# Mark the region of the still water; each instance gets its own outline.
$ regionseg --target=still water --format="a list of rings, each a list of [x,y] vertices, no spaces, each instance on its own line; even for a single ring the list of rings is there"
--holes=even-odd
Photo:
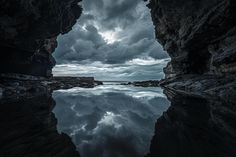
[[[75,88],[67,90],[61,90],[53,92],[53,97],[57,104],[52,112],[54,112],[58,122],[57,127],[58,131],[65,133],[70,136],[77,149],[82,157],[142,157],[149,152],[150,142],[154,134],[156,120],[169,108],[170,104],[160,88],[152,87],[147,88],[139,87],[117,85],[117,82],[108,82],[103,85],[91,89],[79,88]]]
[[[118,83],[110,83],[108,84],[91,89],[74,88],[69,90],[64,90],[56,91],[52,94],[47,92],[39,93],[20,99],[12,97],[0,99],[0,104],[1,108],[0,113],[0,157],[90,157],[235,157],[236,151],[236,128],[235,123],[236,117],[235,98],[230,98],[226,100],[217,99],[213,97],[209,98],[190,95],[185,95],[166,90],[164,92],[171,102],[171,106],[160,88],[147,88],[116,85]]]

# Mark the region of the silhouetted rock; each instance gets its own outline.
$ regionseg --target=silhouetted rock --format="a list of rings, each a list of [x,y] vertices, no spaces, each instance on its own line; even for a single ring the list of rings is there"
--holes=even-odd
[[[45,76],[50,77],[52,68],[55,64],[55,60],[51,55],[57,46],[57,42],[56,40],[58,35],[66,33],[71,30],[76,21],[79,17],[82,11],[81,7],[77,4],[82,0],[39,0],[41,1],[33,0],[28,1],[22,0],[0,0],[0,12],[1,16],[0,21],[0,47],[1,51],[0,56],[0,73],[18,73],[39,76]]]
[[[100,81],[94,80],[94,78],[92,77],[53,77],[52,80],[46,81],[45,84],[46,84],[52,88],[54,90],[63,89],[67,89],[75,87],[92,88],[96,86],[104,84]]]
[[[55,103],[52,98],[51,94],[43,94],[33,98],[17,100],[17,101],[10,99],[4,101],[0,100],[1,109],[0,112],[0,121],[1,125],[0,130],[0,156],[3,157],[67,157],[78,157],[80,156],[71,140],[69,136],[63,133],[58,133],[56,126],[57,124],[57,120],[52,112],[55,105]]]
[[[4,99],[8,98],[15,99],[20,99],[24,97],[27,98],[34,97],[40,95],[40,94],[49,93],[55,90],[66,89],[75,88],[73,87],[91,88],[104,84],[100,81],[94,80],[94,78],[92,77],[54,77],[47,79],[43,77],[34,77],[36,76],[14,74],[8,75],[5,74],[0,76],[0,87],[1,97],[0,98],[4,98]]]
[[[236,155],[236,129],[235,125],[236,117],[236,112],[235,107],[236,103],[236,84],[235,80],[236,64],[236,4],[235,0],[167,0],[150,0],[148,6],[151,10],[152,17],[156,33],[156,37],[171,57],[171,61],[164,70],[166,75],[166,79],[160,81],[160,86],[162,86],[171,103],[171,107],[157,120],[155,128],[155,134],[151,142],[150,153],[145,157],[232,157]]]
[[[232,102],[220,100],[216,97],[212,97],[211,99],[207,99],[199,97],[195,97],[181,94],[166,90],[165,92],[171,102],[171,106],[157,121],[155,127],[155,133],[151,142],[150,153],[146,157],[213,157],[232,157],[236,155],[236,128],[235,124],[236,116],[236,111],[235,109],[236,101]]]
[[[203,74],[208,73],[215,74],[236,73],[236,67],[235,65],[236,61],[236,2],[233,0],[175,0],[176,1],[168,0],[151,0],[148,6],[151,10],[153,22],[155,26],[156,36],[159,42],[164,46],[171,58],[171,61],[165,69],[166,79],[177,75],[190,74]]]
[[[132,83],[134,86],[147,87],[159,87],[159,81],[157,80],[151,80],[147,81],[136,81]]]
[[[151,80],[147,81],[137,81],[125,83],[120,84],[122,85],[131,85],[139,87],[159,87],[159,81],[157,80]]]
[[[236,85],[235,81],[236,75],[236,8],[236,1],[232,0],[174,0],[150,0],[148,6],[151,10],[152,19],[155,26],[156,37],[168,53],[171,58],[170,62],[164,70],[166,79],[161,81],[160,85],[166,89],[187,93],[191,95],[199,95],[205,97],[205,93],[209,95],[218,96],[227,99],[234,99],[236,92]]]

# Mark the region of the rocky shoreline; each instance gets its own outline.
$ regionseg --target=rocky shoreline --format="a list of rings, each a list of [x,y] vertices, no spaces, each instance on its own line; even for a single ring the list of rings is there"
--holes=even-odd
[[[232,74],[227,76],[223,75],[193,75],[189,74],[176,77],[168,78],[160,80],[136,81],[132,82],[117,84],[120,85],[125,85],[139,87],[159,87],[165,90],[170,91],[184,95],[191,96],[196,96],[206,98],[218,97],[219,99],[223,99],[235,101],[233,98],[236,98],[235,92],[236,86],[236,76]],[[35,96],[39,94],[46,93],[50,93],[55,90],[66,89],[70,89],[75,87],[88,88],[93,88],[99,85],[103,85],[103,82],[96,80],[92,77],[54,77],[50,78],[38,77],[28,75],[12,74],[7,75],[0,75],[0,99],[5,98],[12,98],[16,99],[24,97],[30,97]]]
[[[171,93],[173,92],[176,93],[187,96],[200,97],[209,99],[215,98],[228,100],[236,102],[235,97],[236,99],[236,75],[233,74],[229,75],[215,75],[207,74],[209,75],[205,75],[185,74],[187,75],[178,76],[170,78],[166,78],[161,80],[136,81],[133,82],[123,83],[120,85],[129,85],[139,87],[159,87]]]
[[[24,97],[28,97],[26,98],[33,97],[39,95],[43,93],[50,93],[55,90],[65,89],[69,89],[74,87],[91,88],[104,84],[100,81],[94,80],[94,78],[92,77],[54,77],[50,78],[36,77],[27,75],[23,75],[11,74],[12,75],[7,75],[3,76],[2,74],[0,81],[0,98],[9,98],[18,99]]]
[[[146,81],[135,81],[133,82],[123,83],[120,85],[132,85],[138,87],[160,87],[160,83],[159,85],[160,81],[158,80],[150,80]]]
[[[164,89],[168,91],[173,91],[173,92],[188,96],[194,96],[211,99],[215,98],[220,99],[227,101],[236,102],[236,91],[235,93],[236,87],[236,75],[233,74],[229,75],[195,75],[187,74],[189,75],[184,75],[172,78],[166,79],[160,81],[160,86]]]
[[[56,90],[66,89],[70,89],[75,87],[88,88],[93,88],[99,85],[103,85],[102,81],[95,80],[94,77],[79,77],[61,76],[57,76],[49,78],[20,74],[10,73],[12,74],[1,74],[0,77],[0,99],[7,99],[12,98],[12,99],[29,98],[45,93],[50,93]],[[117,84],[118,85],[130,85],[138,87],[160,87],[160,81],[158,80],[150,80],[146,81],[137,81],[125,83]]]

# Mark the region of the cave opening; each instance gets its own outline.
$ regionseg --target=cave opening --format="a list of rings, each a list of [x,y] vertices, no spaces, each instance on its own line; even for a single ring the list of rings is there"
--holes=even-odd
[[[168,54],[164,51],[162,46],[156,41],[155,31],[151,17],[150,11],[146,6],[148,2],[141,0],[138,1],[134,0],[125,1],[121,0],[114,2],[110,0],[100,0],[95,2],[90,0],[80,2],[83,9],[83,13],[71,31],[67,34],[59,36],[58,41],[58,47],[53,55],[57,62],[57,64],[53,70],[53,76],[79,76],[94,77],[99,80],[106,81],[130,81],[153,80],[158,80],[164,78],[163,68],[164,68],[169,60]]]
[[[108,157],[121,157],[192,156],[235,156],[236,140],[235,124],[236,70],[235,56],[236,52],[236,30],[235,21],[236,1],[230,0],[175,0],[99,0],[6,0],[1,0],[0,5],[0,46],[1,50],[0,59],[0,104],[1,140],[4,144],[0,149],[1,156],[33,156]],[[170,55],[171,59],[163,49],[156,39],[163,45]],[[163,66],[165,74],[164,79]]]
[[[170,58],[156,39],[155,32],[150,12],[146,6],[147,2],[134,0],[85,0],[80,3],[83,8],[83,12],[76,24],[70,32],[58,38],[58,47],[54,54],[57,64],[53,70],[53,75],[56,76],[90,77],[103,82],[103,84],[92,88],[74,88],[66,90],[53,91],[53,97],[57,104],[53,111],[58,120],[58,130],[69,135],[82,156],[111,156],[136,157],[140,157],[148,154],[150,142],[153,134],[156,120],[161,114],[169,108],[170,104],[159,85],[159,80],[165,77],[163,70]]]

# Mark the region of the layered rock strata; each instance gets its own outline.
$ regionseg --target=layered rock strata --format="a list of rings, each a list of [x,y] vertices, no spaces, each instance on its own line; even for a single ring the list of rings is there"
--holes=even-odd
[[[88,88],[92,88],[96,86],[104,84],[102,83],[104,82],[94,80],[94,78],[92,77],[55,77],[47,79],[46,79],[42,77],[37,77],[25,75],[21,75],[17,74],[15,75],[0,75],[1,76],[0,83],[0,101],[1,101],[5,99],[15,99],[30,98],[47,93],[51,93],[55,90],[66,89],[74,88],[75,87]]]
[[[197,1],[193,0],[150,0],[148,6],[151,10],[152,19],[155,26],[156,38],[164,47],[171,59],[164,71],[167,77],[159,83],[162,86],[168,98],[171,102],[171,107],[156,121],[155,134],[151,142],[150,152],[146,157],[166,156],[179,156],[183,157],[194,156],[200,156],[209,157],[207,156],[226,157],[235,156],[235,145],[236,129],[234,125],[236,114],[235,108],[236,102],[236,39],[236,2],[233,0],[201,0]]]
[[[236,2],[233,0],[202,0],[198,1],[192,0],[150,0],[148,6],[151,10],[152,19],[155,26],[156,38],[163,46],[168,53],[171,59],[167,66],[164,70],[166,77],[164,81],[161,81],[161,86],[169,90],[179,91],[186,94],[200,95],[205,96],[205,93],[221,97],[225,99],[232,99],[236,92],[236,85],[235,81],[236,75]]]
[[[151,10],[152,19],[155,26],[157,40],[164,46],[172,60],[164,70],[167,78],[185,74],[209,74],[222,75],[230,73],[235,75],[236,69],[236,2],[233,0],[201,0],[197,1],[193,0],[151,0],[148,6]]]

